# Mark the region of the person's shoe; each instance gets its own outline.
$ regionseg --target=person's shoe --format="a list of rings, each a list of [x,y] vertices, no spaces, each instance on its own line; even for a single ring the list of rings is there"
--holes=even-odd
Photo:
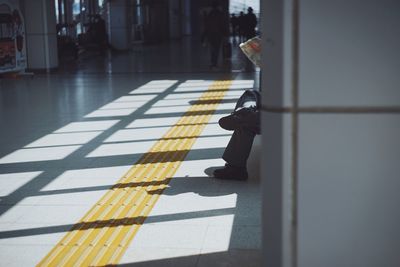
[[[247,180],[248,178],[248,174],[246,168],[242,167],[237,167],[226,164],[224,168],[214,170],[214,176],[216,179],[235,180]]]

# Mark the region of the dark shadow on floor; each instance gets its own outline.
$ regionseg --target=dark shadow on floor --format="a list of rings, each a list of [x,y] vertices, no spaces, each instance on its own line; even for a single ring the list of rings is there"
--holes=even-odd
[[[43,171],[43,173],[28,182],[0,200],[0,215],[8,211],[21,201],[32,196],[47,194],[42,189],[66,171],[84,168],[92,168],[129,165],[134,164],[140,155],[134,152],[130,155],[111,156],[94,159],[85,157],[97,147],[93,144],[101,144],[118,130],[123,129],[135,119],[150,118],[161,118],[175,115],[172,114],[149,115],[145,114],[157,101],[172,93],[176,85],[163,92],[130,115],[125,117],[103,117],[95,120],[119,119],[120,122],[80,148],[62,160],[0,165],[0,173],[32,171]],[[51,78],[44,78],[49,84],[49,99],[37,99],[32,92],[28,92],[29,86],[24,90],[19,90],[21,94],[28,93],[26,98],[33,102],[28,107],[37,105],[38,109],[30,111],[33,116],[29,119],[36,120],[36,124],[32,124],[30,128],[50,124],[53,128],[40,129],[36,135],[30,135],[31,141],[24,138],[19,139],[19,144],[15,143],[5,149],[1,149],[0,155],[5,155],[28,144],[38,138],[51,133],[55,130],[71,122],[80,121],[91,121],[95,119],[84,119],[81,115],[96,109],[109,102],[130,92],[130,88],[118,89],[118,79],[112,80],[114,89],[102,88],[90,88],[90,82],[87,90],[97,90],[103,94],[95,105],[84,106],[92,100],[88,98],[84,99],[89,102],[81,101],[79,107],[68,107],[72,110],[83,107],[83,111],[66,117],[62,120],[57,120],[57,116],[64,116],[64,112],[75,112],[61,109],[66,107],[70,102],[60,104],[61,111],[55,111],[50,120],[58,121],[59,125],[51,124],[51,121],[41,121],[41,117],[44,112],[52,112],[43,107],[43,102],[51,102],[57,100],[58,94],[66,94],[71,93],[73,100],[76,92],[68,92],[68,86],[57,80],[53,83]],[[229,214],[245,217],[241,219],[236,217],[233,228],[238,230],[243,226],[242,219],[246,220],[255,216],[245,213],[241,214],[240,211],[251,211],[251,209],[259,209],[258,205],[250,205],[237,189],[239,183],[224,186],[225,190],[209,192],[187,187],[188,180],[177,177],[179,183],[171,184],[176,191],[167,190],[162,193],[169,194],[175,194],[189,192],[194,192],[206,196],[219,196],[236,193],[238,194],[238,202],[235,209],[227,209],[203,211],[179,214],[171,214],[159,217],[147,217],[148,222],[158,222],[191,218],[197,218]],[[186,262],[186,259],[196,258],[196,263],[210,266],[232,266],[226,265],[225,258],[228,262],[233,258],[240,257],[232,263],[237,263],[246,258],[245,254],[235,253],[235,249],[240,245],[241,236],[236,236],[234,231],[230,250],[224,254],[216,253],[190,257],[177,258],[178,263],[170,266],[179,266],[180,262]],[[59,225],[47,227],[8,231],[0,232],[0,239],[69,231],[75,225]],[[185,160],[208,159],[219,157],[224,149],[218,148],[210,148],[197,151],[192,150]],[[144,263],[132,263],[124,266],[169,266],[169,259]],[[144,218],[126,218],[121,224],[143,223]],[[95,222],[98,224],[85,224],[84,227],[102,227],[114,222],[108,221],[106,222]],[[89,188],[82,188],[81,191],[104,190],[105,186]],[[49,194],[61,194],[71,192],[79,192],[79,188],[66,192],[62,191],[54,191]],[[203,177],[196,177],[206,182],[214,183],[213,178]],[[56,88],[66,86],[65,90],[51,92],[52,87]],[[138,185],[134,183],[120,186],[134,187]],[[192,115],[209,114],[210,112],[190,114]],[[222,265],[212,265],[213,262],[220,262]],[[224,111],[216,111],[217,114],[227,113]],[[185,155],[189,151],[180,151]],[[255,218],[255,227],[257,227],[257,218]],[[241,264],[240,266],[253,266],[246,264]],[[13,136],[7,136],[12,141]],[[104,82],[111,82],[106,78]],[[77,79],[76,83],[83,82]],[[184,264],[180,266],[193,266]],[[154,192],[155,195],[162,192]],[[116,92],[112,90],[121,90]]]
[[[225,252],[207,253],[198,255],[179,257],[165,259],[155,260],[144,262],[133,263],[119,264],[115,266],[128,267],[262,267],[262,262],[261,251],[256,249],[230,249]]]

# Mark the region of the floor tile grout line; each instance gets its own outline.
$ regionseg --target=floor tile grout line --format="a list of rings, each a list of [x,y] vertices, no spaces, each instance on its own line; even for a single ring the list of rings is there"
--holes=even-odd
[[[164,146],[160,146],[162,147],[171,143],[173,142],[158,142],[152,147],[155,148],[153,147],[158,147],[160,144]],[[146,156],[145,156],[141,158],[138,163],[133,166],[133,168],[138,165],[141,164],[142,160],[146,159]],[[108,198],[111,198],[113,193],[116,193],[114,192],[113,192],[109,195],[112,195]],[[99,202],[103,201],[101,200],[103,199],[99,200]],[[137,174],[138,177],[140,175],[138,174]],[[143,174],[141,173],[139,174],[141,175]],[[86,215],[84,218],[87,217]],[[142,168],[145,169],[145,168],[146,167]],[[125,176],[126,175],[122,176],[125,177]],[[104,202],[107,203],[107,202],[108,201]],[[89,213],[91,211],[90,209]],[[167,156],[166,154],[165,157]],[[122,180],[121,178],[120,180]],[[144,170],[143,171],[144,173]]]
[[[277,113],[292,113],[294,109],[298,114],[304,113],[325,114],[323,113],[344,114],[381,114],[383,113],[388,114],[393,113],[395,114],[400,113],[400,106],[340,106],[305,106],[294,108],[296,107],[289,107],[285,106],[281,107],[273,106],[262,106],[261,110],[266,112]]]
[[[200,126],[202,127],[190,127],[193,128],[196,133],[197,130],[198,134],[200,134],[202,129],[206,126],[202,125]],[[205,117],[205,120],[209,120],[211,116],[209,113],[205,113],[198,117]],[[189,141],[193,146],[194,140],[191,140],[191,138],[186,138],[188,143]],[[206,95],[210,90],[211,92],[213,88],[212,86],[203,94]],[[225,92],[221,92],[221,94],[220,98],[221,100],[227,90],[226,88]],[[197,107],[195,106],[188,110],[192,111]],[[212,106],[212,107],[216,108],[218,104],[216,104]],[[177,170],[175,169],[176,170],[171,170],[174,172]],[[202,106],[198,108],[200,108],[204,106],[203,104]],[[181,160],[186,156],[184,155],[182,159]],[[125,175],[122,177],[125,178]],[[225,87],[229,87],[227,86],[225,85]],[[187,153],[188,152],[184,153],[187,154]],[[129,172],[130,171],[126,172],[129,173]],[[190,128],[189,126],[188,128]],[[172,143],[171,141],[170,143]],[[174,162],[173,164],[175,164]],[[121,178],[120,180],[122,180]],[[198,130],[199,129],[201,130]],[[154,203],[155,205],[155,202]]]

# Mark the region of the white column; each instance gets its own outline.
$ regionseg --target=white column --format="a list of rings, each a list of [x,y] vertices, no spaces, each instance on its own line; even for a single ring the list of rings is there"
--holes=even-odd
[[[115,0],[108,3],[108,12],[109,16],[108,21],[108,25],[109,41],[113,48],[120,50],[126,50],[130,48],[130,33],[132,26],[129,18],[134,15],[128,12],[132,12],[131,7],[129,1],[123,0]]]
[[[191,19],[191,7],[192,3],[190,0],[186,0],[182,2],[183,7],[182,9],[183,13],[182,18],[182,34],[185,35],[190,35],[192,34]]]
[[[182,26],[181,22],[182,16],[182,11],[180,5],[181,0],[169,0],[168,4],[169,12],[169,38],[174,39],[178,39],[182,37]]]
[[[68,24],[72,24],[73,22],[73,4],[74,0],[68,0],[67,3],[66,7],[67,15],[67,22]],[[71,27],[68,27],[68,35],[74,38],[77,38],[76,33],[76,29]]]
[[[262,26],[262,44],[263,52],[261,88],[263,108],[262,115],[262,147],[261,158],[262,164],[261,177],[262,194],[263,242],[264,266],[285,267],[291,266],[292,258],[292,236],[294,228],[292,224],[293,208],[291,186],[293,174],[292,166],[293,154],[292,138],[293,128],[291,114],[283,112],[283,108],[291,106],[291,68],[292,64],[291,53],[291,9],[286,6],[289,1],[277,0],[261,1]]]
[[[29,69],[44,69],[49,70],[58,67],[57,43],[56,32],[56,28],[55,5],[54,0],[26,0],[24,3],[25,13],[25,19],[27,44],[28,66]]]
[[[393,0],[358,0],[348,1],[312,0],[308,1],[292,0],[262,0],[263,32],[263,73],[262,86],[263,100],[262,169],[264,266],[310,267],[399,266],[398,249],[400,245],[400,211],[398,207],[400,200],[400,92],[398,88],[400,83],[400,15],[400,2]]]

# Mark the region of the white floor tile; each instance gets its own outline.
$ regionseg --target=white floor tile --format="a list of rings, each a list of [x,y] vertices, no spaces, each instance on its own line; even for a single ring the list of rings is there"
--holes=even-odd
[[[75,145],[73,146],[47,147],[45,148],[32,148],[22,149],[15,151],[8,155],[0,159],[0,164],[11,163],[37,162],[38,161],[50,161],[63,159],[81,147]]]
[[[229,250],[230,246],[231,239],[232,233],[232,221],[231,224],[229,224],[222,226],[210,226],[207,228],[207,232],[204,240],[203,247],[203,251],[207,250],[208,252],[215,251],[225,251]]]
[[[147,102],[153,99],[158,95],[154,94],[147,94],[145,95],[128,95],[117,98],[114,102],[114,103],[129,102],[139,102],[143,103],[144,101]]]
[[[83,132],[75,133],[77,132],[69,133],[60,133],[50,134],[43,137],[26,146],[26,148],[39,147],[47,147],[67,145],[82,145],[87,143],[102,133],[100,132],[95,132],[91,131],[93,132]]]
[[[188,213],[221,209],[230,209],[236,207],[236,195],[234,194],[218,196],[202,196],[192,192],[188,193],[184,193],[172,196],[162,195],[159,200],[157,204],[153,209],[151,214],[159,216],[159,215],[163,215],[184,213]]]
[[[138,119],[135,120],[127,126],[125,127],[128,128],[133,128],[152,127],[157,127],[166,126],[170,127],[178,122],[181,117],[167,117],[160,120],[159,118]]]
[[[200,249],[176,248],[159,248],[150,250],[147,248],[133,246],[133,247],[126,252],[121,261],[120,264],[136,264],[133,266],[154,267],[185,267],[196,266],[200,253]]]
[[[35,197],[36,201],[36,205],[42,206],[46,205],[57,206],[79,206],[90,207],[96,204],[96,203],[107,191],[107,189],[90,191],[80,192],[78,188],[75,192],[61,193],[57,193],[49,195],[44,195]]]
[[[226,148],[231,136],[227,135],[229,136],[208,137],[202,137],[198,138],[192,148],[193,149],[205,149],[210,148],[208,149],[215,148]]]
[[[115,124],[119,122],[119,120],[104,120],[100,121],[92,121],[74,122],[70,123],[63,127],[55,131],[54,133],[61,133],[76,132],[97,131],[103,131],[108,129],[115,125]]]
[[[145,140],[152,140],[156,141],[162,137],[171,127],[172,126],[168,126],[164,127],[154,127],[150,128],[130,129],[123,129],[116,132],[104,141],[105,143],[116,142],[136,141]]]
[[[13,192],[22,186],[42,173],[42,171],[37,171],[35,172],[30,172],[10,173],[0,174],[0,196],[5,196],[12,193]]]
[[[99,187],[101,188],[110,187],[116,183],[132,166],[115,166],[117,167],[112,167],[90,168],[86,169],[70,170],[66,171],[56,178],[50,183],[44,187],[41,191],[45,193],[47,191],[52,191],[68,189],[78,189],[83,188],[89,190],[91,186],[97,191]]]
[[[42,258],[51,250],[53,246],[45,245],[0,245],[0,257],[2,266],[13,267],[30,267],[34,266],[39,263]]]
[[[182,162],[180,167],[175,174],[174,177],[208,177],[206,173],[204,171],[208,168],[212,166],[223,166],[225,162],[223,159],[219,158],[215,159],[193,160],[186,160]]]
[[[142,141],[140,142],[133,142],[118,144],[103,144],[87,155],[87,157],[105,157],[123,155],[139,154],[143,154],[147,152],[154,145],[154,141]]]
[[[108,117],[112,117],[127,116],[131,114],[138,109],[136,108],[124,108],[122,109],[100,109],[92,112],[85,116],[85,118],[89,118]]]
[[[133,241],[136,247],[149,248],[179,248],[186,249],[190,248],[195,249],[201,249],[203,241],[207,230],[207,226],[197,225],[182,225],[178,224],[174,225],[170,224],[166,225],[160,224],[152,224],[146,225],[146,224],[141,227],[139,232],[135,237]]]
[[[26,224],[14,223],[12,224],[4,225],[0,225],[0,246],[13,245],[56,245],[62,237],[66,234],[69,229],[68,227],[61,227],[56,224]]]
[[[15,221],[17,223],[31,223],[35,224],[40,223],[44,223],[64,225],[73,225],[79,221],[86,213],[91,207],[90,205],[77,205],[75,206],[70,205],[66,206],[19,206],[15,207],[10,211],[18,215]]]
[[[70,227],[79,221],[108,188],[117,182],[136,160],[146,153],[163,134],[181,118],[172,113],[186,112],[214,81],[221,77],[221,73],[208,73],[207,57],[200,56],[202,49],[194,62],[201,73],[195,73],[187,63],[165,61],[158,64],[148,64],[148,55],[135,53],[135,62],[144,67],[139,74],[126,72],[133,67],[130,56],[113,55],[105,70],[111,72],[122,71],[119,75],[103,75],[102,64],[80,61],[77,72],[87,73],[93,71],[92,75],[69,74],[65,76],[54,74],[44,76],[38,75],[31,79],[1,82],[10,90],[4,90],[4,99],[13,99],[14,103],[0,106],[2,117],[0,128],[0,196],[7,196],[36,177],[41,179],[43,187],[39,188],[37,183],[32,187],[13,195],[10,205],[0,202],[7,211],[0,215],[0,266],[34,266],[47,254]],[[235,80],[217,110],[183,162],[123,257],[121,264],[156,267],[224,266],[238,262],[247,267],[256,265],[246,265],[242,259],[257,254],[252,251],[231,251],[236,247],[254,248],[258,244],[253,235],[259,234],[260,217],[259,192],[255,188],[256,182],[236,184],[226,181],[220,181],[209,177],[209,168],[225,164],[220,157],[231,135],[219,127],[218,120],[231,112],[237,100],[245,89],[253,86],[254,73],[240,74],[248,77],[252,80]],[[167,62],[168,76],[162,73]],[[144,139],[155,139],[144,143]],[[178,55],[185,54],[180,49]],[[58,146],[43,148],[38,146]]]
[[[190,107],[186,106],[177,106],[172,108],[166,107],[153,107],[148,110],[145,114],[149,115],[152,114],[160,114],[177,113],[182,113],[182,114],[188,111]]]

